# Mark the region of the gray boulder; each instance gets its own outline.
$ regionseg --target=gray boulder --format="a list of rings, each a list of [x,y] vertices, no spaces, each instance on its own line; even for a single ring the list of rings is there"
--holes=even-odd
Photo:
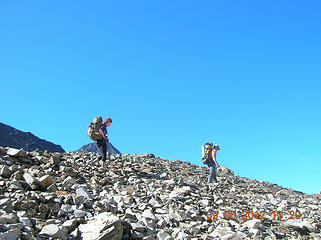
[[[50,224],[43,227],[40,233],[41,235],[45,235],[50,237],[54,239],[57,239],[66,240],[67,238],[66,232],[65,232],[58,226],[54,224]]]
[[[104,212],[94,217],[85,224],[80,224],[79,229],[80,233],[83,240],[106,240],[104,239],[113,240],[118,240],[122,239],[123,231],[123,227],[121,223],[121,220],[116,216],[109,212]]]

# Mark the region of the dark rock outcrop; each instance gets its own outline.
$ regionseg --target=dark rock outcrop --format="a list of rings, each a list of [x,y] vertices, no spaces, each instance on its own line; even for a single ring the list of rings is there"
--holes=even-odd
[[[7,147],[9,147],[19,149],[23,148],[26,151],[32,151],[36,149],[38,149],[42,151],[46,150],[50,152],[65,152],[63,148],[59,145],[57,145],[51,142],[41,139],[29,132],[24,132],[16,129],[8,125],[1,123],[0,124],[0,146]]]

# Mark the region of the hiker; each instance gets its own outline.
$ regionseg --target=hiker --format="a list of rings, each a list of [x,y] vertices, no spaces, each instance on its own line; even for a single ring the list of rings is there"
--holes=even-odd
[[[210,170],[208,179],[207,183],[210,184],[214,179],[214,183],[218,184],[217,183],[216,172],[216,168],[221,166],[217,163],[216,156],[216,154],[219,149],[220,151],[220,148],[216,143],[213,148],[213,144],[210,142],[208,143],[206,143],[204,147],[205,147],[204,155],[206,155],[203,158],[203,163],[207,164]]]
[[[105,167],[107,147],[106,144],[107,143],[109,142],[109,138],[105,135],[109,132],[107,132],[107,127],[109,127],[111,125],[112,121],[112,119],[108,117],[108,118],[105,119],[104,123],[100,126],[99,131],[100,136],[101,134],[101,138],[97,140],[96,141],[98,147],[102,156],[101,156],[100,160],[101,158],[103,162],[103,167]]]

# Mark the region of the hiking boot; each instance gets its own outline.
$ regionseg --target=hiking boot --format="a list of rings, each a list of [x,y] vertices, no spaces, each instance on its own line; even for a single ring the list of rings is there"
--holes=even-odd
[[[208,183],[208,188],[212,190],[213,190],[219,186],[219,184],[218,183],[214,183],[210,182],[212,183]]]
[[[106,168],[106,162],[103,161],[101,166],[104,168]]]

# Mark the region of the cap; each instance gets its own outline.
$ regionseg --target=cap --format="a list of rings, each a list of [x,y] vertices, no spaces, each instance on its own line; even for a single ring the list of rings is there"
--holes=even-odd
[[[217,147],[218,147],[218,150],[220,150],[220,147],[216,144],[215,143],[214,148]]]

